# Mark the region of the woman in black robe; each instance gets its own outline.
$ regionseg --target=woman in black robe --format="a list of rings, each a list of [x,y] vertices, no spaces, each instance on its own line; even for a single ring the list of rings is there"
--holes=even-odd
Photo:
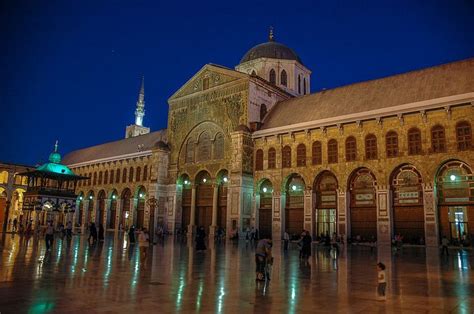
[[[196,249],[197,251],[201,251],[206,250],[205,239],[206,234],[205,233],[204,226],[203,228],[202,226],[198,228],[196,235]]]

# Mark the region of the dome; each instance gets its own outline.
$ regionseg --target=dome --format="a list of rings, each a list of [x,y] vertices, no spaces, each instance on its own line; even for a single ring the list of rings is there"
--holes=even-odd
[[[61,155],[57,152],[56,151],[52,153],[49,156],[49,161],[52,163],[59,164],[61,161]]]
[[[303,64],[301,60],[297,54],[290,48],[283,44],[271,40],[269,41],[255,46],[248,51],[243,57],[240,62],[240,64],[253,60],[260,58],[268,58],[290,60],[295,60],[302,64]]]

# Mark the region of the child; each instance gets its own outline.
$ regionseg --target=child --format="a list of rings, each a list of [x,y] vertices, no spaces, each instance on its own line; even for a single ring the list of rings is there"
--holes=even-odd
[[[386,288],[386,279],[385,266],[383,263],[379,262],[377,265],[378,276],[377,274],[378,280],[377,292],[379,299],[380,300],[386,300],[385,290]]]

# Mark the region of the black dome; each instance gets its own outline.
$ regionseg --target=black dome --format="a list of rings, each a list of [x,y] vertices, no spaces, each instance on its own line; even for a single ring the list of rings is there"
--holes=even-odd
[[[303,64],[301,60],[297,54],[290,48],[283,44],[273,41],[269,41],[258,45],[250,49],[243,57],[240,62],[240,64],[249,61],[264,57],[264,58],[268,58],[290,60],[295,60],[302,64]]]

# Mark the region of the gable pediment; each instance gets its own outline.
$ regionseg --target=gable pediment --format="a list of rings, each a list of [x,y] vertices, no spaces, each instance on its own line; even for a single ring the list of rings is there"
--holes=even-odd
[[[242,79],[248,78],[248,74],[241,73],[234,70],[228,69],[213,65],[207,64],[199,71],[189,80],[176,92],[169,98],[169,101],[191,95],[197,93],[201,92],[206,89],[212,89],[217,86],[222,85],[235,81]]]

